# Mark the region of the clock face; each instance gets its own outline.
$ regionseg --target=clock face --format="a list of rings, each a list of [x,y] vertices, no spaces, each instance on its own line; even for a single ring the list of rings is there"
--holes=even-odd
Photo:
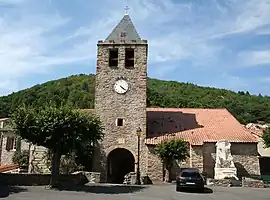
[[[124,80],[120,80],[116,81],[116,82],[114,86],[114,90],[119,94],[124,94],[128,91],[129,87],[129,84]]]

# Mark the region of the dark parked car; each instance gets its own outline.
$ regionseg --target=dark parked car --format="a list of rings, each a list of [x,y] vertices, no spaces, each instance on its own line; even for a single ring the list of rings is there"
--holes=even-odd
[[[204,189],[204,186],[205,182],[204,178],[201,174],[198,169],[194,168],[183,169],[182,171],[176,179],[176,191],[181,191],[182,188],[191,188],[198,189],[201,191],[205,190]]]

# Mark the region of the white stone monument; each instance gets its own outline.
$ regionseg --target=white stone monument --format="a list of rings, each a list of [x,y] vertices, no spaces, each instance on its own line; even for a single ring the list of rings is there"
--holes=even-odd
[[[236,175],[237,175],[237,170],[234,164],[232,155],[231,154],[231,149],[230,151],[231,146],[230,142],[229,142],[225,140],[221,140],[223,141],[218,141],[216,144],[216,155],[215,172],[215,179],[223,179],[226,177],[233,177],[237,179],[238,179]]]

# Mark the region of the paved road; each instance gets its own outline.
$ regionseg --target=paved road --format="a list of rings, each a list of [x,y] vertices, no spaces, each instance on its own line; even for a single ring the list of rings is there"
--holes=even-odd
[[[175,185],[156,185],[143,188],[134,187],[112,186],[94,186],[81,188],[77,191],[69,189],[59,191],[47,190],[43,187],[19,187],[9,188],[9,192],[4,188],[0,188],[0,199],[17,200],[64,200],[90,200],[137,200],[205,200],[252,200],[270,200],[270,189],[241,188],[229,188],[215,187],[206,189],[205,193],[185,192],[175,192]]]

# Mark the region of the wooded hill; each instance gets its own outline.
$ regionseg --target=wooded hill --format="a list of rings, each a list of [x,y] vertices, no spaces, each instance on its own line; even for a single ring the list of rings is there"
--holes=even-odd
[[[198,86],[190,83],[181,83],[173,81],[165,81],[148,78],[148,97],[147,101],[148,107],[156,106],[161,107],[165,107],[200,108],[226,108],[242,123],[256,122],[261,121],[270,122],[270,96],[261,96],[251,95],[247,92],[233,92],[229,90]],[[41,84],[36,85],[28,89],[13,93],[7,96],[0,97],[0,117],[7,117],[15,108],[23,103],[27,105],[40,106],[50,101],[57,104],[67,104],[72,106],[75,108],[94,108],[94,97],[95,75],[82,75],[74,75],[69,77],[51,81]]]

